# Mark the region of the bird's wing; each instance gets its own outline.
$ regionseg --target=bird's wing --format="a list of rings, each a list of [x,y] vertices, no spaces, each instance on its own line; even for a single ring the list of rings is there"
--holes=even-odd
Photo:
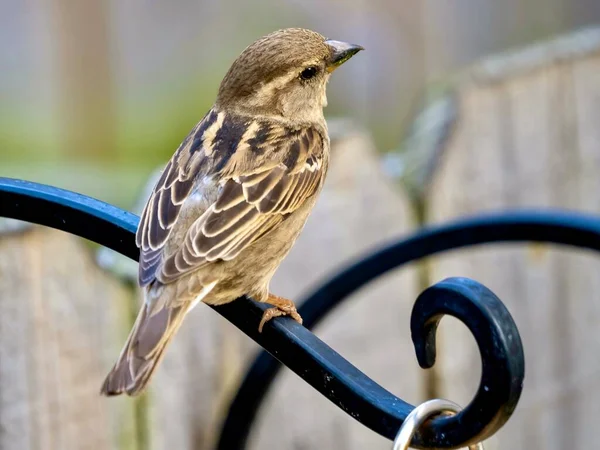
[[[194,134],[198,135],[200,130],[205,137],[195,137],[201,148],[191,153],[193,146],[182,144],[180,156],[169,164],[165,173],[177,170],[178,175],[164,176],[163,182],[158,184],[144,212],[138,235],[138,244],[142,249],[140,261],[140,284],[147,284],[156,278],[162,283],[168,283],[208,263],[219,260],[231,260],[255,241],[278,225],[318,191],[325,171],[323,136],[314,128],[289,129],[279,124],[255,122],[222,116],[215,119],[213,125],[203,126],[201,122]],[[164,255],[164,246],[184,200],[192,191],[198,175],[217,185],[217,194],[201,216],[190,226],[180,247],[168,255]],[[182,169],[182,165],[195,170],[195,178]]]

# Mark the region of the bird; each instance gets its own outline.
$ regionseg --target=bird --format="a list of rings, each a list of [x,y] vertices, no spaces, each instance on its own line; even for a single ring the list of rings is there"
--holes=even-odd
[[[293,301],[269,293],[270,280],[300,234],[322,188],[328,168],[330,143],[323,108],[327,105],[326,86],[332,73],[364,47],[327,38],[317,32],[301,28],[288,28],[275,31],[260,38],[244,49],[233,62],[223,78],[213,105],[182,142],[166,165],[143,210],[136,234],[136,245],[140,248],[138,282],[143,294],[143,303],[122,351],[101,387],[101,394],[108,396],[123,394],[135,396],[143,392],[163,357],[167,346],[180,327],[185,315],[200,302],[212,305],[221,305],[245,296],[272,306],[263,313],[258,332],[270,320],[279,316],[289,316],[301,324],[302,320]]]

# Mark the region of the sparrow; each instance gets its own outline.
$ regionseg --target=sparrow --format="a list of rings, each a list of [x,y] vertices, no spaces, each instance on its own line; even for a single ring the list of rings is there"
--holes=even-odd
[[[326,86],[332,72],[363,48],[359,46],[326,38],[317,32],[296,27],[273,32],[252,43],[235,60],[221,82],[214,105],[183,141],[165,167],[142,212],[135,242],[140,249],[138,280],[145,299],[124,348],[100,390],[103,395],[127,394],[133,396],[142,393],[165,353],[166,347],[181,325],[185,315],[200,301],[210,305],[225,304],[245,295],[273,306],[264,312],[258,331],[272,318],[287,315],[302,323],[294,302],[269,293],[270,280],[302,230],[323,185],[328,168],[330,143],[323,108],[327,105]]]

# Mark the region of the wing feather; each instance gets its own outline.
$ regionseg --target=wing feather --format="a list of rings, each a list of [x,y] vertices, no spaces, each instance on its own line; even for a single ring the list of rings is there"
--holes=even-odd
[[[256,203],[263,199],[281,180],[285,173],[285,167],[277,167],[267,171],[260,181],[256,182],[253,179],[250,183],[244,180],[240,180],[243,188],[243,193],[246,200],[251,203]]]
[[[217,212],[228,209],[236,205],[245,200],[245,198],[242,185],[231,180],[226,182],[217,201],[215,203],[213,208]]]

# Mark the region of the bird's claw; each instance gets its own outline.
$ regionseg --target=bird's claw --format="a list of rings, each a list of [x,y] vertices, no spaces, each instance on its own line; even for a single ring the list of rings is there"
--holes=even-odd
[[[276,317],[285,316],[289,316],[296,321],[302,326],[303,321],[292,302],[290,301],[291,305],[283,305],[270,308],[264,311],[263,315],[258,328],[259,333],[261,333],[264,326],[267,322]]]

